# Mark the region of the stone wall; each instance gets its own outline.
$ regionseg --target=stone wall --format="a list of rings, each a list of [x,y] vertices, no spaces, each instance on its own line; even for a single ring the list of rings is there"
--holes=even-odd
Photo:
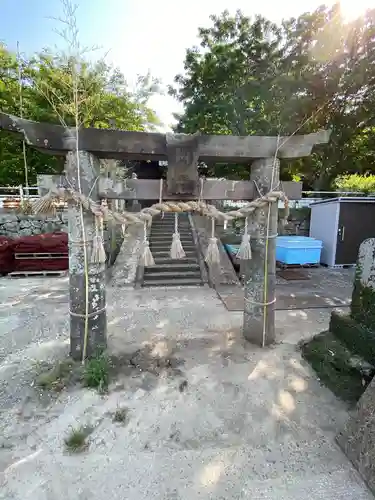
[[[311,213],[309,207],[298,208],[294,208],[290,209],[290,213],[288,219],[287,224],[282,227],[279,227],[279,231],[278,231],[280,235],[290,235],[305,236],[309,236],[310,222],[310,217]],[[279,209],[279,221],[283,216],[283,209]]]
[[[27,236],[62,231],[67,232],[67,220],[65,214],[61,217],[54,217],[32,216],[10,213],[6,214],[0,214],[0,235],[14,238],[22,236]]]

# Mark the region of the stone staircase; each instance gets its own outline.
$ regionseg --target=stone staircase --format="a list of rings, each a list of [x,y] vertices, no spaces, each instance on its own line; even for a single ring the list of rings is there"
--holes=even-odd
[[[181,242],[186,254],[186,259],[170,259],[170,251],[175,222],[174,214],[166,213],[163,218],[160,216],[154,217],[149,238],[150,248],[155,261],[155,265],[144,268],[142,287],[167,286],[199,286],[203,285],[201,271],[198,259],[198,250],[194,241],[191,224],[188,215],[184,213],[179,215],[179,230]]]

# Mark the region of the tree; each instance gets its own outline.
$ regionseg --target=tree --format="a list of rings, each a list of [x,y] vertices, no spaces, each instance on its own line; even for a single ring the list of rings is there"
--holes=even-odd
[[[256,134],[264,135],[306,133],[322,128],[332,129],[331,143],[308,158],[296,161],[282,161],[282,175],[284,179],[300,174],[305,180],[308,187],[328,187],[339,173],[358,171],[365,173],[373,171],[374,142],[370,135],[374,125],[375,39],[375,9],[367,11],[362,17],[350,23],[344,23],[337,5],[331,8],[323,6],[311,13],[307,13],[277,25],[260,16],[251,19],[238,12],[232,17],[226,11],[220,17],[212,16],[212,27],[199,30],[200,46],[188,50],[185,59],[185,73],[175,77],[175,86],[169,90],[184,104],[184,112],[177,125],[177,131],[247,135]],[[210,165],[210,170],[215,175],[249,176],[247,166]]]
[[[338,190],[348,192],[359,192],[367,194],[375,194],[375,175],[365,175],[354,174],[350,175],[341,176],[337,177],[335,181],[335,186]]]
[[[143,131],[158,124],[158,120],[154,112],[147,107],[148,93],[154,89],[145,85],[153,81],[149,75],[145,79],[142,96],[132,95],[128,90],[124,76],[118,69],[110,67],[103,61],[92,63],[83,60],[78,64],[71,56],[46,51],[36,55],[29,61],[22,61],[22,81],[23,115],[26,119],[75,126],[75,108],[73,97],[73,85],[75,80],[79,98],[78,115],[78,124],[83,127],[114,128]],[[20,115],[19,63],[15,55],[8,51],[4,46],[0,46],[0,109],[4,112]],[[24,170],[21,141],[16,136],[0,132],[0,185],[15,185],[24,183]],[[35,184],[37,173],[53,173],[62,171],[64,160],[28,149],[27,158],[30,185]]]

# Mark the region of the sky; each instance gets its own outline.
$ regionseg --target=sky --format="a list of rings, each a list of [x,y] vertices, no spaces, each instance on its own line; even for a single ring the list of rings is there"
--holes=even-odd
[[[113,64],[121,69],[130,85],[134,84],[137,74],[146,74],[149,70],[152,76],[160,78],[165,86],[172,83],[175,75],[183,71],[183,63],[186,49],[198,44],[197,33],[199,27],[210,25],[209,15],[219,14],[227,8],[232,14],[239,8],[247,15],[252,16],[259,13],[275,22],[313,10],[322,3],[332,4],[334,0],[282,0],[263,0],[259,2],[246,0],[72,0],[77,6],[77,22],[79,29],[79,39],[81,44],[89,47],[96,46],[101,48],[94,54],[106,54],[107,62]],[[21,53],[29,55],[46,47],[57,46],[62,49],[67,43],[55,32],[62,29],[62,24],[55,19],[63,15],[61,0],[0,0],[0,41],[5,43],[10,49],[15,49],[18,41]],[[181,106],[171,96],[153,96],[150,103],[167,129],[173,120],[172,113],[181,111]],[[347,4],[349,16],[362,5],[373,5],[375,0],[341,0]]]

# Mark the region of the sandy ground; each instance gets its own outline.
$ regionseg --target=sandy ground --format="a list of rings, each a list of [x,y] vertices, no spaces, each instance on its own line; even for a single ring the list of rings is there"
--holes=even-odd
[[[0,279],[0,430],[1,499],[34,500],[159,499],[175,500],[210,499],[348,499],[365,500],[373,498],[333,439],[348,417],[347,407],[322,386],[300,356],[296,343],[328,327],[330,309],[277,311],[277,342],[272,348],[260,349],[244,341],[241,334],[242,313],[228,313],[213,290],[202,288],[139,290],[108,287],[108,310],[109,350],[118,353],[137,353],[138,369],[124,372],[111,384],[108,394],[100,395],[96,391],[74,387],[57,395],[42,392],[34,385],[41,361],[63,359],[68,351],[67,282],[66,278],[10,280]],[[78,455],[67,454],[63,440],[73,425],[89,425],[93,427],[87,451]],[[341,297],[350,295],[350,274],[328,271],[311,282],[316,286],[330,286]],[[126,407],[129,416],[124,423],[113,423],[112,414],[119,407]],[[157,357],[171,359],[172,369],[154,368]]]

